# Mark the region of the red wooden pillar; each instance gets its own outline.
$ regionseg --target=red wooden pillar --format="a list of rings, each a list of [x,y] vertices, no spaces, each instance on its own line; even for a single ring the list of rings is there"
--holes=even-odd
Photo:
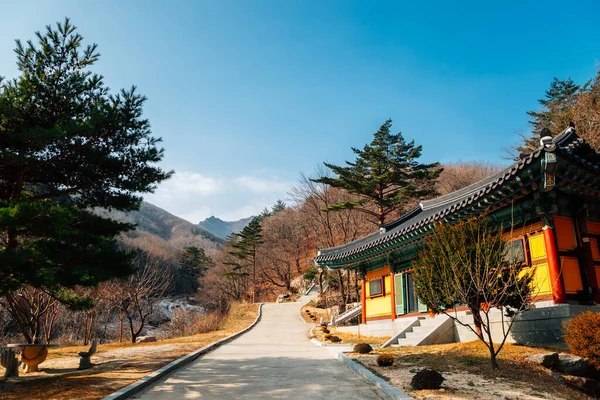
[[[362,324],[366,324],[367,320],[366,319],[367,314],[366,313],[366,281],[367,280],[363,279],[362,284],[361,303],[362,301],[362,320]]]
[[[552,293],[555,304],[559,304],[566,303],[566,297],[563,282],[560,271],[560,262],[558,254],[558,249],[554,229],[549,226],[545,226],[543,230],[544,241],[546,250],[549,272],[552,288]]]
[[[391,317],[393,322],[397,317],[396,313],[395,300],[395,289],[394,278],[394,274],[393,271],[390,275],[391,289]]]

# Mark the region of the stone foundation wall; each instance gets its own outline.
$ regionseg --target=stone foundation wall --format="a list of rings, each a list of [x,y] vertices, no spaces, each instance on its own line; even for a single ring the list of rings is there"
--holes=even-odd
[[[535,309],[530,310],[518,316],[507,339],[508,343],[517,343],[532,346],[566,347],[563,340],[563,322],[585,311],[600,312],[600,305],[594,306],[571,305],[566,304],[543,307],[544,304],[537,304]],[[337,327],[339,331],[345,332],[358,333],[360,328],[360,335],[371,336],[391,336],[398,332],[412,322],[415,317],[401,318],[394,321],[388,320],[370,322],[359,326],[351,326]],[[478,340],[477,336],[468,328],[455,321],[452,333],[448,331],[444,336],[444,342],[449,342],[453,333],[453,341],[465,342]],[[499,310],[492,310],[490,313],[493,342],[500,342],[503,336],[502,327],[503,323],[501,314]],[[461,323],[473,326],[472,315],[467,310],[456,313]],[[505,329],[509,327],[505,317],[504,323]]]

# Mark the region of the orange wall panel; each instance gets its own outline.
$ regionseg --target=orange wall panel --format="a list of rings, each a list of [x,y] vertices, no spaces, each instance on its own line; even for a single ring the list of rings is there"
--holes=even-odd
[[[572,294],[577,293],[577,291],[583,290],[581,275],[577,258],[573,257],[560,257],[561,263],[562,274],[565,287],[565,291]]]
[[[596,238],[589,238],[590,248],[591,246],[592,257],[594,261],[600,261],[600,248],[599,250],[598,242]]]
[[[555,226],[555,230],[558,244],[559,251],[566,251],[575,249],[577,246],[577,244],[573,222],[571,218],[563,217],[554,217]]]
[[[596,234],[600,235],[600,223],[596,222],[589,222],[588,220],[587,225],[587,231],[592,234]]]
[[[373,279],[378,278],[382,276],[387,275],[391,273],[391,269],[390,266],[385,266],[385,267],[370,271],[367,272],[365,277],[367,281]]]

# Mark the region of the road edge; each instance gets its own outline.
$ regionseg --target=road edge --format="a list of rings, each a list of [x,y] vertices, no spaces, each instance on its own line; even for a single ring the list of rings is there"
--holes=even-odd
[[[175,360],[163,367],[147,375],[135,382],[103,398],[102,400],[120,400],[125,399],[134,394],[139,392],[158,380],[164,377],[175,370],[187,364],[229,342],[237,338],[255,327],[260,320],[262,315],[262,308],[264,303],[260,303],[257,317],[248,327],[225,338],[209,344],[203,347]]]
[[[410,400],[414,399],[408,395],[375,374],[359,363],[355,361],[342,352],[337,354],[337,359],[349,369],[370,381],[392,399],[397,400]]]
[[[314,338],[310,338],[310,342],[319,347],[327,347],[334,356],[344,365],[353,372],[361,376],[369,381],[377,387],[388,396],[392,399],[397,400],[409,400],[414,399],[408,395],[375,374],[361,364],[355,361],[339,350],[334,350],[334,346],[328,345]]]

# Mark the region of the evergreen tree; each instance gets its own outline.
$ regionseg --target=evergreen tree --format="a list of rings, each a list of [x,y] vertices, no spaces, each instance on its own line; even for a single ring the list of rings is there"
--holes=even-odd
[[[232,277],[237,277],[241,274],[248,275],[248,271],[251,271],[253,288],[252,289],[252,301],[255,302],[256,298],[257,277],[256,273],[257,267],[257,248],[263,243],[262,236],[262,228],[260,224],[261,218],[256,216],[241,232],[232,234],[228,240],[231,250],[227,253],[233,256],[235,261],[225,262],[232,267],[230,273]]]
[[[101,76],[92,73],[89,69],[99,58],[96,44],[82,48],[82,37],[67,18],[54,29],[49,25],[44,33],[36,33],[38,44],[16,42],[17,65],[21,75],[17,78],[0,84],[0,236],[0,295],[4,295],[26,284],[42,289],[73,305],[81,300],[67,289],[78,285],[91,286],[113,277],[125,276],[132,272],[131,255],[118,249],[115,236],[133,226],[94,215],[89,211],[96,207],[128,211],[138,209],[142,199],[135,194],[151,192],[159,182],[171,175],[154,165],[162,159],[164,151],[156,146],[161,140],[151,135],[149,122],[141,116],[146,98],[136,93],[135,88],[111,95]]]
[[[577,101],[581,88],[570,78],[564,80],[560,80],[555,77],[551,83],[549,89],[545,91],[545,98],[537,100],[542,107],[539,111],[528,111],[527,114],[531,119],[529,123],[532,127],[532,134],[524,138],[523,144],[515,149],[520,153],[528,153],[539,147],[539,134],[542,128],[548,128],[554,132],[559,132],[566,128],[573,119],[572,113]]]
[[[328,207],[328,211],[333,211],[345,209],[353,209],[375,217],[377,222],[380,226],[384,224],[387,216],[407,201],[417,198],[435,195],[432,183],[439,175],[442,170],[439,163],[422,164],[417,161],[421,156],[422,146],[415,146],[414,140],[407,143],[401,133],[395,134],[389,133],[393,121],[387,120],[374,135],[373,141],[362,149],[351,148],[357,156],[354,162],[346,161],[347,166],[339,166],[323,163],[338,176],[333,178],[324,176],[313,181],[326,184],[336,188],[341,188],[359,196],[357,200],[341,202]],[[376,210],[369,209],[368,205],[374,205]]]
[[[193,246],[185,248],[180,260],[180,265],[181,277],[184,282],[183,283],[188,292],[193,293],[197,291],[199,287],[199,279],[203,277],[206,271],[210,268],[214,266],[214,262],[211,257],[207,256],[204,249]]]
[[[279,199],[276,203],[272,206],[270,214],[273,215],[277,213],[277,212],[284,211],[287,207],[286,203]]]

